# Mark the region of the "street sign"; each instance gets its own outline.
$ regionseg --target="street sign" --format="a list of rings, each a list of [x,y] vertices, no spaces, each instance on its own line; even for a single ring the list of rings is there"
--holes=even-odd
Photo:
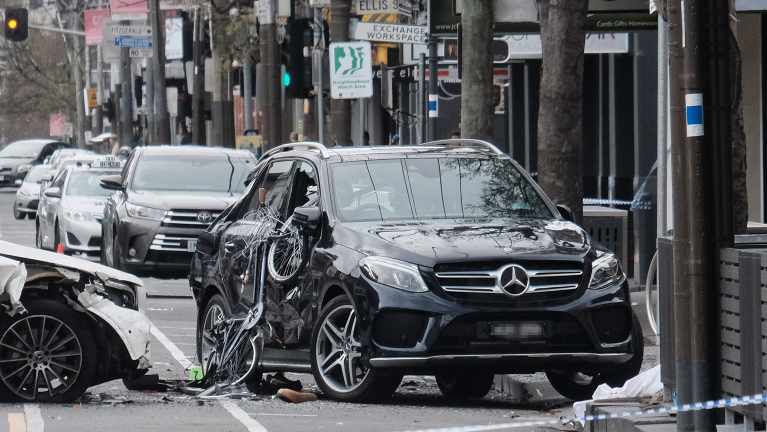
[[[398,14],[411,15],[414,6],[410,0],[356,0],[352,5],[356,7],[356,11],[358,15],[380,14]]]
[[[153,50],[150,48],[130,48],[129,51],[129,57],[132,58],[151,58],[153,55]]]
[[[335,99],[352,99],[373,97],[373,83],[371,46],[369,42],[337,42],[330,44],[330,67],[331,97]]]
[[[160,10],[187,10],[197,8],[201,6],[204,2],[201,0],[160,0]]]
[[[350,34],[352,39],[395,43],[418,44],[426,44],[428,36],[428,26],[401,25],[352,21]]]
[[[114,24],[112,27],[112,33],[114,37],[122,36],[145,37],[147,38],[152,36],[152,31],[151,26],[145,25],[128,25]]]
[[[129,36],[116,36],[114,39],[115,46],[123,48],[137,48],[152,49],[152,42],[150,38],[144,38]]]
[[[90,110],[96,107],[98,103],[97,96],[97,89],[93,87],[88,87],[87,90],[87,106]]]
[[[122,19],[145,19],[148,12],[148,4],[147,0],[110,0],[110,6],[111,14],[116,17],[118,16]]]

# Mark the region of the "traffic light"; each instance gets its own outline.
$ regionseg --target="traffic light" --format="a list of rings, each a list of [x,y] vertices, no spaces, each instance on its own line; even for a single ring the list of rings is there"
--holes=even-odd
[[[311,24],[311,19],[294,19],[288,22],[288,34],[287,59],[285,72],[282,77],[282,84],[285,89],[288,97],[297,98],[309,98],[313,89],[311,47],[313,46],[314,36]]]
[[[28,37],[28,10],[25,8],[6,8],[5,10],[4,33],[6,40],[11,41],[20,42],[26,40]]]

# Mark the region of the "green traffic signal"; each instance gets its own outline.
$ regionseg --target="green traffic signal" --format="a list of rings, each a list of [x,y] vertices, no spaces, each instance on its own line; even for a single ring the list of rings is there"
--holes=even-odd
[[[292,82],[292,78],[289,72],[283,72],[282,79],[282,83],[283,87],[287,88],[290,87],[290,86]]]

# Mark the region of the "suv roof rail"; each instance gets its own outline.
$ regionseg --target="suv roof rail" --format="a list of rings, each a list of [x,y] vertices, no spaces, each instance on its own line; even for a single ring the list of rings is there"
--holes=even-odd
[[[326,159],[330,157],[327,147],[320,143],[316,142],[311,142],[307,141],[305,142],[297,142],[280,145],[268,151],[262,155],[260,159],[264,159],[271,156],[281,152],[289,151],[301,148],[306,149],[319,151],[320,154],[323,159]]]
[[[455,139],[434,140],[436,141],[425,142],[420,145],[429,146],[462,147],[469,147],[487,150],[499,155],[504,155],[505,153],[496,146],[489,142],[483,140],[475,139],[453,138]]]

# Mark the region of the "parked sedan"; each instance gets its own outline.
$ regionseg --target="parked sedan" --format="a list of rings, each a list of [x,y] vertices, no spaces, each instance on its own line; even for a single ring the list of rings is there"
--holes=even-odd
[[[40,200],[36,226],[36,237],[37,247],[51,249],[97,262],[100,255],[101,245],[101,231],[100,220],[103,216],[103,208],[109,192],[100,186],[99,181],[102,176],[111,175],[121,172],[119,168],[68,167],[60,172],[43,194]]]
[[[16,197],[13,206],[13,214],[15,219],[23,219],[26,215],[30,219],[34,219],[37,211],[39,201],[41,182],[51,174],[52,170],[51,165],[39,165],[32,168],[26,176],[16,193]]]
[[[33,166],[42,164],[45,159],[53,153],[56,149],[71,147],[71,144],[48,139],[39,139],[35,140],[25,140],[12,142],[0,150],[0,186],[9,186],[20,185],[24,177]]]

